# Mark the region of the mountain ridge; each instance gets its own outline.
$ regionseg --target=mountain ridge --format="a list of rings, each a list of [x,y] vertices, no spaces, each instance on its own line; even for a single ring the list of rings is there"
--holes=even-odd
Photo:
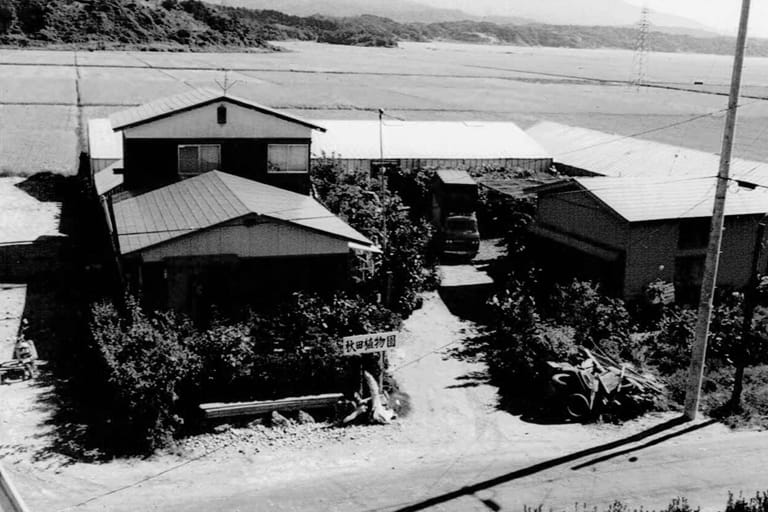
[[[466,0],[234,0],[228,0],[228,5],[264,10],[275,10],[289,14],[303,16],[318,15],[340,17],[353,17],[368,14],[387,18],[404,23],[411,22],[424,23],[468,21],[488,21],[501,24],[533,24],[588,26],[610,26],[623,27],[636,25],[641,15],[641,8],[621,0],[579,0],[578,7],[574,10],[575,1],[571,0],[540,0],[534,3],[527,0],[473,0],[468,9]],[[690,19],[662,12],[652,11],[649,18],[655,30],[676,34],[694,35],[698,37],[712,37],[720,35],[715,29]]]

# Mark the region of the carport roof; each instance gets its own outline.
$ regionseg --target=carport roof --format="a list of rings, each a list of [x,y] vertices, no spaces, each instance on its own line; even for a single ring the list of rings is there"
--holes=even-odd
[[[115,203],[113,209],[121,253],[126,254],[142,250],[196,231],[204,230],[241,217],[254,214],[296,225],[368,247],[373,245],[371,241],[333,214],[311,197],[218,171],[213,171],[188,179]]]

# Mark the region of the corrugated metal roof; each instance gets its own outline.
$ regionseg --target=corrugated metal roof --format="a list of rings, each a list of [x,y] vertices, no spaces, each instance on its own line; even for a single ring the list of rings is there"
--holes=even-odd
[[[304,119],[281,112],[248,100],[211,89],[201,88],[182,93],[177,95],[166,97],[135,107],[115,113],[110,116],[112,127],[115,131],[151,122],[157,119],[169,116],[175,113],[188,110],[211,103],[219,101],[227,101],[244,107],[249,108],[322,131],[324,128]]]
[[[92,119],[88,121],[88,133],[89,153],[90,159],[121,159],[123,156],[122,137],[122,133],[113,131],[111,123],[109,119]]]
[[[122,174],[115,174],[115,169],[121,169],[123,166],[123,160],[118,160],[118,161],[98,172],[94,173],[94,185],[98,195],[103,195],[122,185],[124,181],[124,178]]]
[[[383,155],[385,159],[548,159],[552,156],[515,124],[507,122],[457,122],[389,121],[383,123],[382,137],[383,141]],[[312,150],[315,157],[334,155],[339,158],[373,160],[380,158],[379,125],[378,120],[317,120],[328,130],[324,133],[313,132]]]
[[[467,171],[459,170],[446,170],[437,170],[436,174],[440,181],[446,184],[457,185],[476,185],[475,180],[471,177]]]
[[[647,176],[716,175],[719,167],[719,156],[715,154],[642,139],[634,138],[551,122],[541,122],[526,130],[528,134],[553,153],[555,162],[560,163],[604,176],[615,176],[638,177]],[[763,183],[768,183],[768,163],[757,162],[733,158],[731,168],[732,175],[749,176]]]
[[[578,177],[573,179],[577,184],[619,215],[630,222],[636,222],[684,218],[708,217],[712,215],[716,179],[709,177],[693,177],[674,179],[659,177],[629,178],[601,177]],[[768,213],[768,189],[761,187],[750,189],[739,186],[736,182],[731,182],[726,201],[726,215],[755,215]],[[549,188],[550,193],[567,195],[575,191],[559,188]]]
[[[372,242],[327,210],[313,198],[251,180],[216,171],[212,171],[113,204],[114,211],[121,252],[127,254],[197,231],[250,214],[255,214],[292,223],[310,229],[370,246]]]

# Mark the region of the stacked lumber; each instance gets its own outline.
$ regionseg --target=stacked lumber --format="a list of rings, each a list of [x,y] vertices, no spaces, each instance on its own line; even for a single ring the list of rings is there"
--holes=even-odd
[[[267,414],[276,411],[291,411],[334,407],[344,396],[340,393],[325,394],[285,398],[276,400],[228,403],[207,403],[198,405],[207,419]]]

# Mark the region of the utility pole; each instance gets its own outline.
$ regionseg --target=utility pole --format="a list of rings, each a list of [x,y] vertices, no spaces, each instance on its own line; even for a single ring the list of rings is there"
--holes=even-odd
[[[725,201],[729,182],[729,174],[742,72],[750,7],[750,0],[743,0],[733,68],[727,115],[725,125],[711,226],[700,295],[699,309],[692,350],[684,412],[684,416],[691,421],[697,416],[704,369],[714,290],[716,283],[723,229]]]
[[[383,160],[383,119],[384,113],[383,109],[378,109],[379,123],[379,136],[380,156],[380,160]]]

